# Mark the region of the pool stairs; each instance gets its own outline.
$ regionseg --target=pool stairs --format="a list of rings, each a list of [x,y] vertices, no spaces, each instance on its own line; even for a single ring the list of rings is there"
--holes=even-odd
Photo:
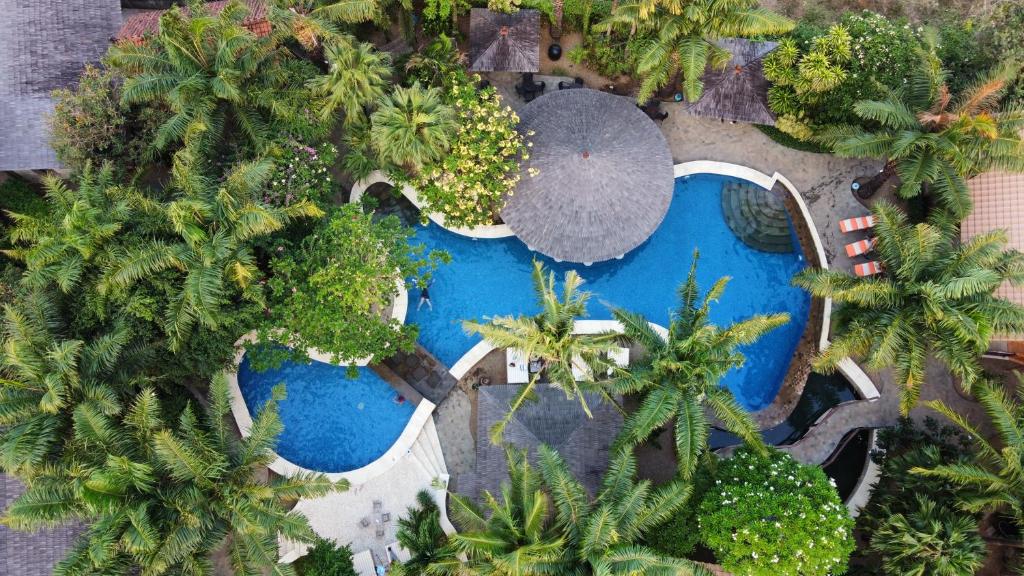
[[[751,248],[765,252],[782,253],[793,253],[795,246],[788,214],[783,200],[774,193],[749,182],[729,182],[723,184],[721,194],[722,212],[727,225],[738,238]]]
[[[425,422],[420,434],[410,449],[410,453],[413,458],[431,477],[447,484],[449,475],[440,447],[440,443],[432,417]]]

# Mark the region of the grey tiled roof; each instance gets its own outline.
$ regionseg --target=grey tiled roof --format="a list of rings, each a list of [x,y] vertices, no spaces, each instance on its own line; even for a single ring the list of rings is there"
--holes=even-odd
[[[704,90],[700,99],[685,107],[689,113],[700,116],[765,125],[775,125],[776,117],[769,107],[767,95],[770,84],[764,76],[762,62],[763,58],[778,46],[778,42],[759,42],[736,38],[718,40],[717,45],[729,51],[733,56],[727,66],[720,70],[709,67],[702,78]]]
[[[46,116],[52,112],[51,92],[55,89],[73,85],[85,63],[98,61],[106,51],[110,38],[121,25],[119,0],[0,0],[0,171],[60,168],[50,144]]]
[[[524,106],[519,129],[523,133],[534,131],[529,159],[521,163],[521,179],[500,214],[517,236],[532,249],[560,260],[586,263],[603,261],[623,255],[644,242],[663,220],[671,201],[674,183],[672,158],[663,134],[650,118],[636,107],[632,99],[588,89],[554,90]]]
[[[537,10],[525,9],[509,14],[489,10],[485,8],[472,8],[470,19],[470,71],[494,71],[535,72],[539,71],[540,27],[540,14]]]
[[[519,409],[513,420],[505,429],[504,440],[517,447],[527,449],[532,457],[536,454],[536,448],[543,443],[558,451],[576,477],[582,481],[592,495],[596,493],[609,460],[608,452],[622,424],[622,418],[618,411],[595,394],[584,395],[593,416],[591,420],[583,411],[577,398],[568,399],[560,389],[541,383],[536,389],[538,401],[528,403]],[[479,388],[477,419],[476,454],[477,456],[475,474],[459,476],[459,492],[477,499],[484,489],[496,494],[500,484],[508,478],[504,449],[491,443],[488,432],[492,425],[504,417],[512,400],[520,389],[518,385],[492,385]]]
[[[51,574],[54,566],[73,546],[77,538],[85,528],[76,524],[55,529],[43,530],[33,533],[14,531],[0,525],[0,576],[47,576]],[[0,512],[5,511],[10,503],[24,491],[23,485],[14,478],[0,472]]]

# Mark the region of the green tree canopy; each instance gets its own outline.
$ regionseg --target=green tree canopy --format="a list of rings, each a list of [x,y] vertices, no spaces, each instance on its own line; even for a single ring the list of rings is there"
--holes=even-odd
[[[915,498],[916,505],[909,514],[896,513],[890,516],[871,537],[870,549],[880,555],[887,573],[909,576],[973,576],[983,565],[986,552],[985,544],[978,532],[977,522],[970,516],[941,507],[923,495],[917,494]]]

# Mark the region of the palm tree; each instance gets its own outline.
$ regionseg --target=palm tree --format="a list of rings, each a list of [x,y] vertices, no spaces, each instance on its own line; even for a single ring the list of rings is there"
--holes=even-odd
[[[884,567],[887,573],[905,576],[973,576],[983,564],[986,553],[985,544],[978,533],[977,522],[970,516],[940,508],[925,496],[918,494],[916,498],[916,507],[908,514],[893,514],[872,534],[870,549],[882,557]]]
[[[392,565],[391,572],[393,576],[411,576],[425,574],[430,564],[444,560],[451,560],[447,547],[448,537],[440,526],[440,510],[430,493],[424,490],[417,494],[417,506],[408,508],[406,516],[398,520],[397,541],[411,554],[411,558],[405,562]]]
[[[78,287],[88,265],[101,259],[108,242],[123,231],[125,224],[132,216],[138,203],[145,202],[141,197],[114,185],[112,167],[108,162],[96,171],[88,162],[77,181],[77,188],[69,188],[62,179],[51,175],[43,178],[49,210],[44,216],[36,217],[8,212],[15,223],[9,230],[10,240],[19,247],[0,251],[8,257],[24,263],[26,270],[24,281],[38,289],[54,284],[65,294]]]
[[[208,406],[202,418],[187,405],[172,429],[162,420],[162,410],[152,389],[143,390],[119,420],[80,405],[74,409],[72,438],[66,458],[75,465],[55,467],[29,484],[27,491],[10,506],[4,522],[13,528],[31,530],[77,518],[89,518],[92,524],[73,551],[57,566],[58,575],[129,573],[137,565],[143,574],[211,574],[210,551],[225,545],[232,569],[238,574],[254,574],[270,568],[278,575],[295,574],[291,567],[276,565],[278,536],[299,542],[311,542],[316,538],[303,515],[286,509],[285,504],[301,498],[317,497],[348,486],[344,483],[334,484],[322,475],[305,473],[263,482],[259,474],[275,457],[271,447],[282,427],[273,401],[260,411],[246,440],[236,440],[226,424],[231,405],[226,380],[222,375],[212,382]]]
[[[355,45],[344,43],[333,43],[327,46],[326,52],[329,69],[327,74],[318,76],[309,82],[315,94],[324,98],[324,104],[321,108],[321,116],[325,119],[331,118],[339,108],[344,113],[347,124],[366,120],[365,107],[384,97],[384,88],[388,83],[387,79],[390,74],[390,59],[388,55],[377,51],[369,43],[359,43]]]
[[[674,436],[680,474],[685,478],[690,478],[707,446],[709,425],[705,407],[709,407],[727,428],[755,448],[763,447],[757,424],[720,382],[726,372],[743,364],[746,358],[736,348],[755,341],[767,332],[790,321],[788,314],[757,315],[723,329],[709,322],[709,305],[721,297],[730,278],[720,278],[701,299],[695,274],[700,253],[695,250],[687,281],[679,289],[681,305],[672,318],[666,336],[659,334],[641,315],[618,309],[612,313],[622,325],[626,338],[643,346],[647,353],[643,360],[616,378],[611,388],[621,394],[643,394],[639,408],[626,419],[618,443],[633,445],[646,441],[658,428],[674,421]]]
[[[564,540],[549,511],[549,501],[541,478],[528,462],[526,452],[505,446],[510,480],[501,487],[501,500],[487,492],[483,499],[487,513],[463,496],[452,494],[450,508],[454,518],[462,531],[451,536],[451,553],[446,559],[432,563],[426,573],[437,576],[461,576],[465,574],[492,574],[496,576],[530,576],[552,572],[562,559]]]
[[[413,173],[420,171],[424,166],[440,159],[447,150],[454,135],[456,124],[454,109],[443,103],[440,91],[436,88],[423,89],[417,81],[411,88],[398,87],[390,94],[379,99],[377,110],[371,116],[370,138],[373,148],[382,162],[402,167]]]
[[[491,318],[486,322],[464,321],[463,326],[467,333],[477,333],[497,348],[520,349],[526,359],[539,361],[542,369],[533,373],[511,404],[508,414],[490,429],[491,442],[499,443],[505,428],[519,408],[528,400],[535,399],[534,391],[543,371],[552,384],[562,389],[568,397],[576,397],[589,418],[591,414],[583,393],[589,391],[598,392],[614,404],[602,385],[594,380],[594,375],[607,370],[610,363],[604,358],[614,345],[614,336],[575,334],[575,320],[586,316],[590,293],[578,290],[582,280],[575,271],[566,272],[561,296],[556,292],[554,272],[545,276],[543,264],[535,260],[532,278],[541,311],[533,316],[502,316]],[[582,374],[583,380],[578,382],[576,374]]]
[[[241,25],[247,10],[240,2],[233,1],[217,14],[210,14],[200,1],[192,0],[187,14],[177,7],[161,15],[159,34],[143,44],[121,43],[111,47],[108,58],[113,66],[122,70],[126,77],[122,91],[122,102],[131,104],[166,101],[174,114],[157,129],[155,145],[160,150],[179,142],[194,143],[201,150],[207,150],[220,141],[230,125],[258,151],[264,148],[270,135],[272,120],[291,114],[282,108],[280,99],[271,97],[266,88],[276,77],[278,49],[271,37],[259,38]]]
[[[844,128],[823,132],[818,139],[832,147],[837,155],[849,157],[881,157],[887,159],[884,169],[864,185],[867,191],[874,191],[892,176],[897,176],[900,182],[897,192],[903,199],[917,196],[924,189],[935,195],[939,202],[957,218],[964,218],[972,208],[965,178],[993,168],[1017,172],[1024,170],[1024,144],[1019,133],[1024,126],[1024,110],[1016,106],[1000,109],[1001,96],[1016,73],[1016,67],[1006,66],[987,73],[956,99],[950,94],[940,62],[933,52],[921,50],[921,63],[905,89],[890,93],[885,99],[858,101],[853,110],[872,129]]]
[[[1012,396],[996,385],[982,380],[975,383],[972,392],[985,409],[1000,440],[998,445],[986,438],[976,426],[941,402],[933,401],[925,404],[942,414],[966,432],[973,440],[977,448],[973,464],[961,463],[942,465],[931,468],[914,467],[912,472],[948,481],[968,488],[971,492],[960,500],[961,507],[969,512],[1004,511],[1012,517],[1018,526],[1024,526],[1024,383],[1019,374],[1016,394]]]
[[[724,68],[731,59],[731,53],[715,44],[718,39],[730,37],[749,37],[786,33],[795,26],[791,20],[757,6],[756,0],[633,0],[618,6],[608,18],[597,26],[598,30],[621,29],[633,34],[637,31],[652,33],[653,38],[638,57],[637,72],[642,80],[637,97],[638,101],[645,102],[659,89],[670,83],[678,73],[682,73],[682,90],[688,101],[692,102],[700,98],[703,90],[702,77],[707,67]]]
[[[636,481],[636,459],[630,450],[623,450],[614,454],[595,500],[591,500],[585,487],[572,475],[562,457],[552,449],[542,445],[538,449],[539,468],[555,509],[556,517],[565,539],[563,562],[558,573],[616,576],[653,576],[667,574],[681,576],[706,573],[688,560],[667,557],[639,543],[643,536],[666,522],[690,498],[691,488],[683,479],[677,479],[654,489],[648,480]]]
[[[870,368],[892,367],[903,390],[900,408],[904,416],[916,404],[925,374],[925,359],[932,353],[969,389],[982,373],[977,358],[987,349],[991,335],[1024,331],[1024,308],[993,294],[1005,280],[1015,284],[1024,281],[1024,254],[1005,250],[1006,236],[1002,230],[981,235],[959,245],[959,232],[940,211],[933,214],[931,223],[909,224],[906,216],[891,204],[880,202],[874,206],[876,243],[875,250],[886,274],[878,278],[856,278],[838,270],[804,269],[793,281],[816,297],[831,298],[838,306],[832,316],[832,344],[813,362],[816,370],[833,371],[846,356],[863,356]]]
[[[226,175],[223,182],[216,182],[201,174],[190,152],[183,150],[176,154],[173,172],[173,182],[180,196],[165,207],[165,216],[169,229],[181,239],[170,243],[157,239],[138,247],[119,248],[99,284],[101,294],[126,289],[160,272],[173,271],[180,275],[164,314],[164,330],[169,335],[172,350],[178,349],[196,324],[215,329],[219,325],[220,311],[231,283],[248,299],[257,301],[262,295],[258,290],[250,290],[252,280],[259,275],[253,252],[252,240],[280,229],[293,219],[323,215],[322,211],[306,199],[281,208],[254,202],[255,191],[260,190],[271,174],[272,164],[266,160],[238,164]]]

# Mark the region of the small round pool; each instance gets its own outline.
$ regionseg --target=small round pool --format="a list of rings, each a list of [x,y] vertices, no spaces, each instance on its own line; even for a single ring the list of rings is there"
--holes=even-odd
[[[278,368],[259,372],[252,370],[247,354],[239,367],[238,378],[239,388],[251,414],[257,414],[272,396],[272,389],[278,384],[285,384],[287,396],[278,407],[284,428],[275,450],[283,458],[304,468],[327,473],[347,472],[367,465],[385,453],[399,437],[416,409],[409,400],[399,403],[396,390],[369,368],[359,366],[357,378],[349,378],[348,368],[315,361],[305,364],[286,361]]]

